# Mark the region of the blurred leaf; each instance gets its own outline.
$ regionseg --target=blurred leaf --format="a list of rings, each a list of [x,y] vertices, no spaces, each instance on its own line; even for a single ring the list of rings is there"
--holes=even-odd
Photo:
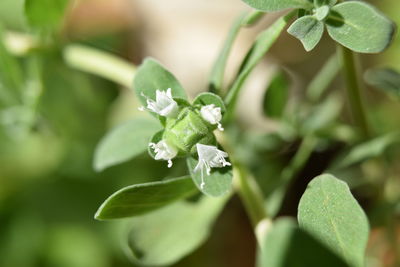
[[[68,0],[25,0],[25,14],[28,22],[31,27],[39,29],[53,29],[59,26],[64,16],[65,11],[70,1]]]
[[[313,7],[310,1],[304,0],[252,0],[241,0],[250,6],[254,8],[259,10],[271,12],[291,8],[301,8],[308,9]]]
[[[173,202],[187,197],[197,192],[197,190],[189,176],[185,176],[186,177],[172,179],[163,181],[132,185],[124,188],[116,192],[106,199],[104,203],[100,207],[96,213],[95,218],[99,220],[117,219],[120,218],[136,216],[161,208]]]
[[[288,78],[284,72],[280,70],[274,76],[269,84],[264,97],[263,104],[263,110],[265,115],[272,118],[280,118],[283,114],[288,100],[290,83],[289,84]]]
[[[246,15],[241,22],[241,25],[245,27],[251,26],[258,22],[266,13],[261,11],[256,10]]]
[[[216,61],[215,61],[211,71],[210,82],[209,87],[210,91],[218,93],[222,90],[224,74],[226,66],[227,61],[233,44],[237,36],[242,25],[242,20],[246,17],[244,13],[236,19],[232,25],[227,37]]]
[[[240,90],[251,72],[255,67],[261,60],[283,31],[289,20],[296,14],[292,12],[287,15],[282,17],[277,20],[267,29],[260,34],[258,36],[255,42],[243,61],[238,74],[234,83],[230,89],[225,99],[225,102],[227,106],[228,112],[230,112],[235,103]]]
[[[194,182],[198,189],[206,195],[213,197],[218,197],[222,196],[226,194],[231,191],[232,185],[232,178],[233,176],[231,167],[227,167],[215,169],[212,170],[210,175],[204,174],[204,180],[205,184],[203,188],[200,187],[202,180],[202,176],[201,172],[194,172],[194,168],[195,168],[198,162],[195,158],[188,158],[187,163],[191,176]]]
[[[146,215],[132,219],[132,228],[129,235],[129,246],[131,250],[134,261],[142,265],[153,266],[166,266],[174,263],[190,253],[204,243],[209,236],[212,225],[228,199],[227,197],[219,198],[209,198],[203,196],[197,203],[183,202],[177,202],[162,209]]]
[[[393,69],[389,68],[378,68],[376,69],[371,69],[366,72],[364,76],[365,81],[370,85],[377,88],[393,94],[400,98],[400,73],[397,71]]]
[[[388,18],[383,15],[372,6],[366,3],[359,1],[350,1],[341,3],[332,7],[331,12],[326,22],[328,33],[333,39],[342,45],[354,51],[362,53],[379,53],[389,46],[392,40],[395,30],[395,26]]]
[[[126,122],[113,129],[102,138],[96,149],[94,161],[94,168],[98,171],[104,170],[105,168],[122,163],[131,159],[147,150],[151,136],[161,128],[158,122],[151,119],[138,118]]]
[[[333,163],[330,169],[339,169],[347,167],[366,160],[370,158],[377,157],[383,154],[388,147],[395,143],[400,142],[400,133],[390,133],[385,135],[384,135],[368,141],[358,145],[343,154],[339,156],[337,161]]]
[[[368,220],[364,212],[352,195],[346,183],[337,179],[333,175],[324,174],[313,179],[309,184],[299,203],[298,212],[298,219],[300,227],[304,229],[342,258],[350,265],[356,267],[361,267],[365,265],[364,256],[369,234],[369,225]]]
[[[260,258],[259,267],[309,267],[313,266],[336,267],[344,267],[348,266],[346,263],[302,229],[298,228],[297,224],[292,219],[278,219],[273,225],[264,238]]]
[[[320,7],[325,5],[332,6],[336,4],[337,2],[337,0],[314,0],[314,4],[316,7]]]
[[[194,105],[198,104],[203,106],[213,104],[217,107],[219,107],[221,108],[221,112],[224,113],[226,109],[223,101],[218,95],[211,93],[206,92],[198,95],[193,102]]]
[[[1,0],[0,3],[0,24],[1,24],[8,28],[15,30],[23,30],[25,27],[26,22],[25,19],[24,8],[24,4],[25,0]]]
[[[307,15],[309,16],[304,16],[296,20],[288,29],[288,33],[292,35],[301,41],[306,51],[311,51],[318,44],[322,37],[324,30],[324,23],[313,16]]]
[[[133,85],[136,94],[142,105],[147,106],[147,98],[155,100],[156,98],[156,90],[164,91],[171,87],[171,92],[173,97],[187,99],[186,94],[183,88],[173,75],[155,60],[151,58],[146,58],[137,70],[136,74],[134,78]]]

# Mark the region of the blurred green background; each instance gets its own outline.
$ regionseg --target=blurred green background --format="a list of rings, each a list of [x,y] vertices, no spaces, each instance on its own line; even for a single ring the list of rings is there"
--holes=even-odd
[[[238,0],[179,1],[129,0],[31,1],[35,11],[28,16],[24,10],[24,0],[0,0],[0,97],[0,267],[85,267],[134,266],[124,253],[126,225],[130,221],[100,222],[93,220],[94,213],[105,198],[121,187],[136,183],[151,181],[182,172],[178,165],[172,170],[167,169],[164,163],[156,163],[146,155],[96,174],[92,167],[93,156],[96,144],[109,129],[122,121],[138,115],[136,101],[129,91],[113,83],[73,69],[65,63],[62,52],[70,43],[78,43],[101,49],[139,65],[143,57],[150,55],[161,59],[191,91],[192,95],[205,88],[204,78],[233,18],[247,7]],[[254,266],[255,242],[249,222],[237,198],[233,198],[220,216],[210,239],[198,250],[173,266]],[[281,42],[272,52],[274,63],[283,63],[307,80],[312,73],[302,71],[317,69],[321,61],[318,55],[332,53],[333,46],[327,41],[323,42],[314,54],[306,54],[297,41],[284,35]],[[379,56],[365,56],[365,65],[379,64],[400,69],[400,39],[398,36],[391,48]],[[374,2],[390,17],[400,23],[400,6],[397,0],[383,0]],[[385,265],[389,253],[384,249],[387,245],[376,232],[374,236],[377,240],[370,248],[377,258],[383,257],[381,267]],[[254,30],[245,33],[236,49],[244,53],[254,34]],[[394,104],[386,98],[378,103],[385,107],[376,118],[386,118]],[[47,6],[62,5],[50,16],[45,16]]]

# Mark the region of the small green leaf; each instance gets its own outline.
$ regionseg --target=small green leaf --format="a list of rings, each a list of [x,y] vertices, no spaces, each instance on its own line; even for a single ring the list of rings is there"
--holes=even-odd
[[[224,195],[231,191],[232,181],[232,171],[231,167],[217,168],[213,169],[210,175],[204,174],[204,179],[205,185],[202,189],[200,186],[202,180],[201,177],[201,172],[194,172],[194,168],[195,168],[198,162],[195,158],[188,158],[187,161],[188,168],[190,172],[192,178],[194,182],[198,189],[206,195],[213,197],[219,197]]]
[[[142,105],[147,106],[147,97],[154,100],[156,99],[156,91],[159,90],[164,91],[171,87],[171,93],[174,98],[178,98],[187,99],[185,91],[176,78],[159,63],[155,60],[151,58],[146,58],[138,69],[134,78],[133,85],[136,94]]]
[[[234,106],[241,88],[251,72],[264,56],[278,38],[284,29],[288,22],[296,13],[292,12],[287,15],[280,18],[276,21],[266,30],[259,34],[255,42],[243,61],[238,74],[233,84],[224,100],[227,106],[227,112],[233,111]]]
[[[314,15],[317,20],[321,21],[326,20],[324,19],[328,16],[330,9],[331,8],[327,5],[325,5],[320,7],[319,7],[315,9],[315,11]]]
[[[318,44],[322,37],[324,30],[324,23],[316,18],[312,16],[303,16],[295,21],[288,29],[288,33],[292,35],[301,41],[306,51],[310,51]]]
[[[368,84],[372,86],[385,91],[398,97],[400,97],[400,73],[397,71],[393,69],[389,68],[379,68],[375,69],[371,69],[369,70],[365,73],[364,78]]]
[[[183,202],[177,202],[162,209],[146,215],[139,217],[133,219],[128,242],[134,261],[141,265],[152,266],[167,266],[171,265],[190,253],[204,243],[209,236],[212,225],[228,199],[227,197],[219,198],[213,198],[203,197],[195,203]]]
[[[141,215],[160,208],[178,200],[188,197],[198,192],[189,176],[178,178],[163,181],[132,185],[124,188],[116,192],[106,199],[95,214],[95,218],[99,220],[106,220],[123,218]]]
[[[157,121],[150,119],[138,118],[133,120],[128,121],[113,129],[102,138],[96,149],[94,161],[94,166],[95,170],[100,171],[114,165],[122,163],[131,159],[147,150],[150,139],[153,134],[161,128],[159,123]]]
[[[313,179],[309,184],[299,203],[298,212],[298,219],[300,227],[308,232],[323,244],[345,260],[351,266],[356,267],[360,267],[364,266],[364,256],[369,234],[369,225],[368,220],[364,212],[352,195],[347,184],[328,174],[324,174]]]
[[[279,118],[283,115],[289,96],[289,88],[290,84],[287,75],[280,69],[274,76],[271,81],[266,91],[263,102],[263,110],[265,115],[272,118]]]
[[[338,0],[314,0],[314,5],[315,7],[319,7],[326,6],[326,5],[331,7],[335,5],[337,1]]]
[[[221,108],[221,112],[224,113],[226,111],[224,102],[223,101],[218,95],[211,93],[206,92],[198,95],[193,102],[194,105],[201,105],[203,106],[213,104],[217,107],[219,107]]]
[[[310,1],[306,0],[241,0],[253,8],[264,11],[271,12],[278,11],[290,8],[301,8],[308,9],[312,8],[312,4]]]
[[[31,27],[35,28],[44,29],[52,29],[58,26],[61,22],[64,16],[65,11],[70,1],[68,0],[25,0],[25,12],[27,20]]]
[[[326,22],[328,33],[333,39],[342,45],[354,51],[362,53],[379,53],[389,46],[392,40],[395,29],[393,22],[383,15],[372,6],[366,3],[359,1],[349,1],[347,2],[341,3],[331,8],[331,12]]]
[[[293,267],[291,266],[302,267],[320,266],[329,267],[349,267],[346,263],[327,248],[306,232],[298,227],[294,221],[290,219],[278,219],[266,235],[264,240],[261,246],[262,248],[258,266],[261,267]]]
[[[333,163],[330,169],[341,169],[355,164],[366,160],[370,158],[377,157],[383,154],[387,148],[395,143],[400,143],[400,133],[390,133],[383,136],[378,137],[356,146],[349,151],[347,151],[342,155],[339,156],[337,161]]]
[[[223,80],[227,61],[232,48],[232,46],[238,34],[240,29],[242,26],[242,22],[247,15],[243,14],[236,19],[232,25],[227,37],[217,59],[214,63],[211,72],[209,85],[210,91],[218,93],[222,90],[223,84]]]

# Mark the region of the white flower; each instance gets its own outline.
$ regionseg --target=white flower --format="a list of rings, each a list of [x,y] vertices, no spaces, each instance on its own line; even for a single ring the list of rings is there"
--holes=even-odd
[[[171,88],[169,88],[165,91],[156,90],[156,101],[153,100],[149,98],[142,93],[142,97],[143,96],[147,98],[147,109],[158,114],[162,116],[169,117],[175,117],[178,113],[179,109],[177,103],[173,100],[171,92]],[[140,107],[139,110],[143,111],[145,107]]]
[[[194,169],[194,173],[195,172],[201,171],[201,183],[200,187],[203,188],[205,184],[204,181],[204,168],[208,176],[209,174],[210,176],[211,168],[218,168],[232,165],[224,159],[229,155],[225,152],[220,150],[214,146],[205,145],[201,144],[196,145],[198,156],[198,163]]]
[[[168,144],[167,143],[165,140],[162,140],[157,143],[158,144],[152,143],[149,144],[149,145],[154,151],[156,153],[155,158],[157,160],[167,160],[168,162],[168,168],[172,167],[172,159],[177,155],[178,151],[172,146]]]
[[[210,105],[203,106],[200,111],[202,118],[208,122],[213,125],[217,124],[219,130],[222,131],[224,130],[220,122],[222,118],[221,109],[220,107],[216,107],[214,104],[210,104]]]

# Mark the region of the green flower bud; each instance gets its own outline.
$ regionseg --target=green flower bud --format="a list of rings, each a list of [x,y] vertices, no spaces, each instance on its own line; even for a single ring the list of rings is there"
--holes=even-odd
[[[212,125],[204,120],[198,112],[190,108],[184,108],[180,113],[176,119],[167,119],[166,127],[163,135],[163,139],[178,149],[181,155],[191,153],[195,153],[196,149],[195,145],[198,143],[205,144],[215,144],[215,138],[212,132]]]

